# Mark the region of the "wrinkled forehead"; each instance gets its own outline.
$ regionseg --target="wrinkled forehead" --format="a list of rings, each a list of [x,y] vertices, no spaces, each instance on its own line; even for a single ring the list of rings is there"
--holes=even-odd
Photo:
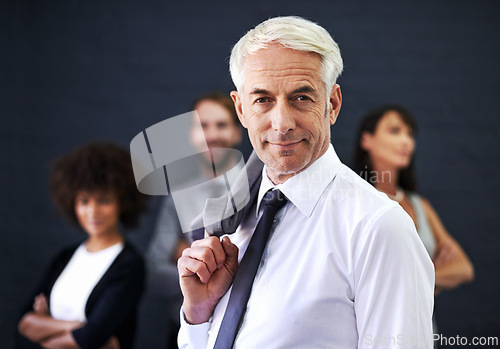
[[[320,74],[322,65],[320,55],[315,53],[295,50],[284,47],[280,45],[274,45],[268,48],[262,49],[253,54],[248,56],[245,61],[243,70],[244,74],[243,88],[247,90],[255,88],[254,84],[259,83],[271,83],[281,79],[292,81],[304,80],[317,82],[322,80]]]

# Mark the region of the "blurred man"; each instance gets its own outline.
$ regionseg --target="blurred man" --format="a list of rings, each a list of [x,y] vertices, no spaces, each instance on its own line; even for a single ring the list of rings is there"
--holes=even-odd
[[[203,149],[206,142],[210,153],[204,152],[204,161],[200,165],[202,170],[210,178],[214,165],[216,168],[229,169],[234,165],[236,160],[227,149],[236,147],[241,141],[242,134],[240,124],[232,100],[227,96],[218,92],[213,92],[197,98],[193,104],[193,108],[198,112],[203,132],[198,128],[192,128],[191,139],[196,148]]]
[[[246,34],[233,48],[230,61],[231,74],[237,90],[231,93],[240,121],[247,130],[254,150],[265,165],[261,173],[260,187],[248,211],[231,237],[212,236],[196,241],[184,252],[178,263],[183,300],[179,346],[183,348],[369,348],[385,345],[409,348],[432,347],[432,318],[434,279],[432,263],[417,235],[412,221],[399,205],[380,193],[340,162],[330,142],[330,126],[334,124],[341,108],[341,92],[336,80],[342,70],[342,61],[338,47],[326,30],[312,22],[296,17],[280,17],[267,20]]]
[[[178,211],[194,209],[191,207],[183,207],[182,203],[174,202],[171,196],[167,196],[162,202],[154,233],[147,252],[148,270],[148,293],[159,299],[166,307],[169,319],[169,347],[177,347],[176,340],[179,324],[179,311],[182,300],[182,296],[179,286],[176,263],[184,248],[189,246],[181,228],[178,217]],[[198,175],[203,181],[213,177],[213,170],[214,166],[219,169],[230,169],[237,161],[226,148],[236,147],[241,141],[242,131],[233,103],[230,97],[219,92],[212,92],[201,96],[195,100],[192,107],[197,111],[202,127],[193,127],[190,135],[191,141],[196,148],[202,150],[207,144],[210,152],[204,152],[200,158]],[[203,205],[205,203],[190,199],[190,205]],[[206,196],[212,196],[209,192]]]

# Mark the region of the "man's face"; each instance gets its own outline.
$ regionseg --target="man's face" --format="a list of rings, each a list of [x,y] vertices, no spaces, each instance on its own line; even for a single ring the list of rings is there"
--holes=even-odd
[[[243,85],[240,92],[231,92],[241,122],[248,131],[251,143],[258,156],[267,166],[267,175],[276,184],[281,183],[295,174],[307,168],[328,149],[330,136],[330,125],[334,124],[341,106],[341,95],[339,86],[335,85],[328,99],[325,85],[320,76],[321,68],[320,55],[298,51],[274,45],[246,58]]]
[[[191,140],[198,149],[204,149],[205,141],[209,148],[231,148],[237,145],[241,140],[241,130],[235,123],[229,111],[221,104],[211,100],[201,100],[196,106],[203,132],[197,128],[193,128],[191,135]],[[213,152],[214,160],[216,164],[224,160],[225,154],[223,150]],[[210,154],[206,153],[207,159],[211,164]]]

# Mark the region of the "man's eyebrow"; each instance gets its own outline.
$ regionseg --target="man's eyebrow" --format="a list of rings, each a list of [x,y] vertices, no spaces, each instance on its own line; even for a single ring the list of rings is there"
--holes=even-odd
[[[306,85],[298,88],[293,91],[292,90],[292,94],[301,93],[312,93],[316,95],[317,95],[317,91],[312,87],[310,86],[306,86]]]
[[[256,95],[269,94],[269,91],[266,90],[261,88],[255,88],[249,93],[252,95]]]
[[[316,95],[317,95],[317,91],[312,87],[310,86],[304,85],[292,91],[292,94],[301,93],[312,93]],[[265,89],[259,88],[255,88],[249,93],[252,95],[264,95],[269,94],[269,91]]]

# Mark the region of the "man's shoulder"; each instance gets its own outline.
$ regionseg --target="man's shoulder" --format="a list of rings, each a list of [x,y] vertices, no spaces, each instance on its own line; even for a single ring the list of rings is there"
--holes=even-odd
[[[347,166],[343,165],[339,170],[332,184],[328,197],[329,203],[334,211],[335,219],[341,219],[342,223],[343,233],[357,241],[368,241],[375,238],[378,242],[390,240],[398,241],[406,239],[411,235],[415,232],[413,223],[411,219],[397,202],[390,199],[383,193],[374,188],[373,186],[351,170]],[[402,234],[405,231],[412,234]]]
[[[387,195],[379,191],[372,185],[349,168],[346,165],[342,164],[337,173],[332,183],[331,189],[329,193],[329,199],[348,207],[356,207],[363,212],[374,214],[376,212],[388,210],[399,205],[396,202],[388,198]]]
[[[327,227],[336,227],[332,230],[328,229],[325,231],[330,231],[339,232],[339,237],[348,238],[344,241],[349,241],[351,236],[361,234],[361,235],[370,234],[374,227],[379,225],[381,220],[391,219],[392,214],[397,216],[402,214],[402,210],[398,203],[389,199],[385,194],[380,192],[345,165],[341,165],[336,172],[334,177],[323,193],[315,210],[315,218],[325,223]]]

